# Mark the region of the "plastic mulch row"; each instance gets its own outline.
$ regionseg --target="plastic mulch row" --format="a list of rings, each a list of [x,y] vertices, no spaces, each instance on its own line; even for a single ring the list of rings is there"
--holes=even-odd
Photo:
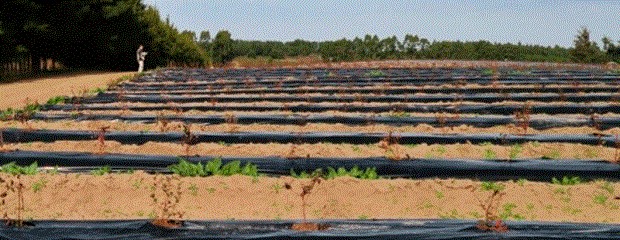
[[[435,105],[395,104],[375,106],[371,105],[336,104],[332,105],[306,104],[296,104],[292,105],[284,104],[281,106],[256,105],[250,104],[230,106],[214,105],[180,105],[168,106],[164,105],[154,106],[134,106],[130,105],[124,106],[116,106],[102,105],[96,106],[84,104],[85,105],[60,104],[62,105],[43,106],[41,110],[58,110],[62,111],[89,110],[98,111],[115,110],[146,111],[177,110],[182,111],[196,110],[197,111],[280,111],[303,112],[314,112],[337,111],[344,112],[377,113],[395,111],[400,111],[412,113],[440,113],[485,114],[512,115],[517,111],[521,111],[524,105],[501,105],[479,104],[461,104],[452,106],[448,105]],[[620,105],[612,104],[597,105],[568,103],[562,104],[531,105],[529,108],[531,114],[591,114],[620,113]]]
[[[477,221],[471,220],[404,219],[402,220],[327,220],[311,221],[329,225],[328,230],[304,232],[291,230],[292,224],[301,221],[281,220],[235,221],[185,221],[181,227],[174,229],[167,229],[153,225],[147,220],[91,221],[32,221],[33,227],[18,228],[0,227],[0,238],[7,239],[159,239],[301,239],[616,239],[620,233],[620,225],[609,224],[537,222],[517,221],[507,221],[509,231],[504,233],[486,232],[479,230],[475,227]]]
[[[164,116],[148,115],[93,114],[47,114],[43,112],[33,114],[32,119],[49,121],[60,120],[90,121],[97,120],[116,120],[147,123],[155,123],[161,120],[189,123],[208,124],[221,124],[225,123],[244,124],[278,124],[303,125],[311,123],[318,123],[331,124],[338,123],[351,126],[364,126],[372,124],[383,124],[395,126],[416,126],[420,124],[427,124],[436,127],[451,127],[463,125],[475,127],[489,127],[513,124],[517,125],[521,123],[512,116],[501,116],[493,115],[485,116],[452,118],[448,117],[441,118],[440,116],[432,117],[382,116],[344,116],[322,115],[241,115],[228,116],[218,115],[194,115],[190,116],[168,115]],[[580,118],[531,118],[528,123],[528,127],[539,130],[562,127],[595,127],[600,130],[604,130],[620,126],[620,118],[608,117],[601,117],[593,118],[584,116]]]
[[[620,179],[620,164],[596,160],[579,160],[571,159],[555,160],[533,159],[505,160],[438,159],[408,159],[393,161],[382,157],[362,158],[291,158],[273,157],[221,157],[222,163],[238,160],[243,164],[250,163],[256,164],[260,173],[272,175],[290,175],[291,169],[298,173],[303,171],[309,173],[317,169],[322,169],[326,171],[328,167],[350,169],[356,166],[363,170],[367,168],[376,168],[376,172],[380,177],[423,178],[454,178],[475,179],[487,181],[526,179],[533,181],[549,182],[554,177],[561,178],[565,176],[577,176],[583,179],[603,179],[616,180]],[[109,166],[114,169],[127,169],[144,170],[156,172],[170,172],[165,168],[180,161],[178,156],[155,155],[97,154],[70,152],[44,152],[20,151],[0,152],[0,163],[4,164],[14,162],[20,165],[27,165],[37,162],[39,166],[60,167],[65,171],[82,171],[87,167]],[[215,158],[211,156],[184,156],[187,161],[196,163],[200,162],[205,163]]]
[[[89,104],[94,103],[111,103],[120,101],[131,102],[156,103],[166,103],[170,102],[181,103],[197,103],[210,101],[214,101],[220,103],[234,102],[243,103],[267,101],[272,102],[351,102],[375,102],[388,103],[395,102],[418,103],[449,102],[457,102],[462,101],[488,103],[511,101],[523,102],[527,101],[556,102],[562,101],[567,102],[603,102],[616,101],[620,100],[620,94],[616,93],[581,94],[577,93],[561,94],[552,93],[540,94],[507,94],[474,94],[452,95],[384,95],[380,96],[372,95],[358,95],[340,96],[336,95],[326,96],[311,96],[295,95],[273,96],[261,96],[257,95],[251,96],[227,95],[223,96],[191,96],[169,95],[165,96],[157,95],[125,95],[121,97],[107,95],[100,95],[92,98],[88,98],[77,101],[75,103]]]

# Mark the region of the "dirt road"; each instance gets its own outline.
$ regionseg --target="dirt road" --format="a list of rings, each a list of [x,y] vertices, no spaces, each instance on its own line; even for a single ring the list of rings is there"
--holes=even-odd
[[[13,108],[20,108],[25,105],[27,99],[41,103],[45,103],[49,98],[61,95],[68,95],[79,94],[81,91],[106,86],[108,82],[119,78],[123,76],[128,76],[133,74],[133,72],[116,72],[112,73],[80,74],[77,75],[48,77],[24,81],[5,84],[0,84],[0,109]]]

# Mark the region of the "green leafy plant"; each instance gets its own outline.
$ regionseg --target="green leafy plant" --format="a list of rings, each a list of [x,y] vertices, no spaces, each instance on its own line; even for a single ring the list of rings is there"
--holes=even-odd
[[[379,70],[371,70],[364,74],[365,76],[370,77],[380,77],[385,76],[385,73],[383,71]]]
[[[232,161],[222,166],[222,162],[220,158],[217,158],[210,161],[203,165],[202,163],[192,163],[184,159],[179,159],[179,163],[168,166],[168,169],[174,173],[186,177],[204,177],[208,176],[215,175],[229,176],[238,174],[242,175],[258,177],[258,168],[255,164],[247,163],[242,166],[240,161]]]
[[[32,188],[33,192],[37,193],[39,191],[45,187],[47,183],[47,180],[43,178],[40,179],[32,184]]]
[[[496,159],[497,157],[495,152],[491,149],[485,149],[483,157],[484,159],[489,160]]]
[[[520,144],[516,144],[512,146],[509,153],[509,159],[513,160],[517,158],[520,153],[521,153],[523,148],[522,147]]]
[[[47,104],[50,105],[54,105],[61,104],[65,103],[66,99],[66,97],[64,96],[55,96],[57,97],[53,97],[49,99],[48,98]]]
[[[494,74],[494,71],[491,69],[485,69],[480,73],[485,76],[490,76]]]
[[[481,183],[481,189],[485,191],[502,191],[505,189],[505,185],[499,183],[486,181]]]
[[[187,189],[190,190],[192,196],[197,196],[197,193],[198,189],[196,185],[197,184],[191,183],[189,188]]]
[[[580,177],[576,176],[563,176],[561,180],[554,177],[552,178],[552,182],[553,184],[564,185],[573,185],[580,184],[582,181]]]
[[[14,110],[12,108],[8,108],[8,109],[1,111],[0,112],[0,120],[10,120],[14,114]]]
[[[594,196],[594,203],[604,205],[608,199],[609,197],[607,195],[603,194],[598,194]]]
[[[38,173],[38,166],[37,162],[33,162],[33,163],[27,166],[21,166],[17,165],[14,161],[9,163],[1,166],[0,168],[0,172],[7,173],[13,175],[34,175]]]
[[[445,196],[443,192],[439,191],[435,191],[435,196],[439,199],[445,198],[443,197]]]
[[[410,113],[402,111],[396,111],[394,112],[390,112],[390,114],[388,116],[392,118],[403,118],[410,117]]]
[[[91,174],[98,176],[101,176],[105,174],[109,174],[111,171],[111,167],[108,165],[104,166],[103,166],[91,171]]]
[[[437,147],[436,151],[440,154],[444,154],[448,151],[447,150],[446,146],[442,145],[438,146],[440,147]]]
[[[517,205],[513,203],[507,203],[502,206],[503,210],[500,214],[500,218],[504,220],[510,219],[511,218],[517,220],[523,220],[526,218],[525,217],[519,214],[514,213],[513,211],[516,207],[517,209]]]
[[[297,178],[313,178],[321,175],[325,179],[333,179],[337,177],[347,176],[362,179],[372,180],[380,178],[376,172],[376,167],[369,167],[363,170],[356,166],[355,166],[349,170],[345,169],[344,167],[340,167],[337,169],[328,166],[326,174],[323,174],[323,169],[317,169],[313,172],[309,173],[302,171],[298,174],[292,169],[290,171],[292,177]]]
[[[90,94],[103,94],[106,90],[106,88],[105,87],[101,88],[102,87],[99,87],[91,89],[87,92]]]

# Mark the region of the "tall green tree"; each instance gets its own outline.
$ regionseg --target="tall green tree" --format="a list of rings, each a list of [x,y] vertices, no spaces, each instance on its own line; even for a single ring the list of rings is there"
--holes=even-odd
[[[583,63],[595,63],[604,61],[604,56],[602,55],[600,50],[596,44],[590,41],[590,34],[587,28],[583,27],[579,32],[574,41],[574,47],[575,48],[571,49],[571,54],[573,61]]]
[[[230,61],[235,57],[233,50],[233,41],[229,32],[225,30],[222,30],[217,33],[213,41],[212,45],[213,59],[213,63],[216,64],[221,65]]]

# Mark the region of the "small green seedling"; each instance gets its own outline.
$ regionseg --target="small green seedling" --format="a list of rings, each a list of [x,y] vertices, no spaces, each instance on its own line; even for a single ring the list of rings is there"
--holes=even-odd
[[[104,166],[103,166],[91,171],[91,175],[92,174],[96,176],[101,176],[107,174],[109,174],[111,171],[111,167],[108,165]]]
[[[573,185],[580,184],[582,181],[580,177],[576,176],[565,176],[560,180],[555,177],[552,178],[552,182],[553,184],[564,185]]]

